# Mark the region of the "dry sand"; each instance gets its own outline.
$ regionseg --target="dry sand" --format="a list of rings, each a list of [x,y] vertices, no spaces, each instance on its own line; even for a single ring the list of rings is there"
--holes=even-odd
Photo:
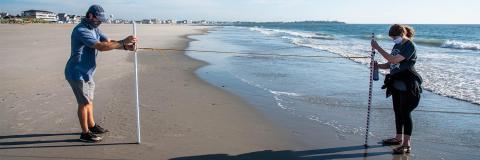
[[[289,133],[270,122],[260,113],[240,99],[197,78],[193,72],[204,63],[192,59],[182,53],[161,53],[150,51],[139,51],[139,71],[142,135],[142,145],[134,144],[136,137],[136,123],[133,86],[133,68],[131,52],[121,51],[101,52],[97,59],[96,88],[94,104],[96,122],[112,131],[106,134],[103,142],[92,144],[78,141],[80,130],[76,113],[77,106],[72,92],[64,78],[63,71],[70,52],[70,35],[73,25],[0,25],[0,77],[0,159],[173,159],[321,159],[358,158],[360,153],[347,151],[358,151],[360,147],[341,148],[349,144],[341,144],[332,149],[327,147],[336,145],[334,135],[329,135],[330,131],[326,131],[324,135],[319,134],[319,138],[324,138],[327,145],[324,149],[310,150],[295,141]],[[137,31],[141,47],[186,48],[189,41],[187,35],[205,33],[206,27],[195,26],[139,25]],[[132,32],[132,25],[104,25],[100,28],[112,39],[120,39]],[[336,153],[347,150],[345,154],[316,157],[311,155]],[[379,159],[392,158],[389,154]]]

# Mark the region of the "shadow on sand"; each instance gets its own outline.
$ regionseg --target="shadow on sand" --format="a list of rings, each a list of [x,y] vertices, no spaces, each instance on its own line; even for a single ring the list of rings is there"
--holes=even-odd
[[[2,140],[9,139],[32,138],[38,137],[61,136],[79,135],[79,133],[56,133],[54,134],[32,134],[14,135],[0,136],[0,150],[5,149],[11,149],[34,148],[45,148],[68,147],[91,146],[103,146],[116,145],[120,145],[137,144],[135,143],[107,143],[109,144],[101,143],[85,143],[81,141],[77,138],[73,139],[49,140],[37,140],[23,141],[19,141],[1,142]],[[63,142],[68,142],[72,143],[79,142],[78,144],[55,145],[55,143],[61,143]]]
[[[370,157],[385,155],[390,155],[392,152],[371,152],[362,145],[358,145],[356,146],[351,146],[330,148],[301,151],[294,151],[290,150],[276,151],[268,150],[246,153],[238,155],[218,154],[213,154],[173,158],[169,160],[270,160],[274,159],[289,160],[312,160],[335,159],[346,159],[357,158],[367,159]],[[42,148],[51,148],[74,147],[99,146],[126,145],[135,144],[137,143],[107,143],[109,144],[101,143],[75,143],[76,142],[82,142],[77,139],[65,139],[61,140],[40,140],[26,141],[0,142],[0,150],[9,149]],[[27,138],[55,136],[59,136],[80,135],[77,133],[58,133],[56,134],[34,134],[16,135],[0,136],[0,140],[8,139]],[[0,154],[0,157],[21,158],[36,158],[61,159],[65,158],[70,159],[76,159],[72,157],[41,157],[17,155],[4,155]],[[410,156],[400,155],[395,155],[391,157],[394,160],[409,160]],[[57,145],[54,143],[61,143],[63,142],[68,142],[76,144]],[[375,148],[384,147],[381,145],[373,145],[368,148]],[[349,151],[359,151],[356,153],[339,153],[342,152],[347,152]],[[82,159],[89,159],[87,158],[79,158]]]
[[[204,159],[213,160],[270,160],[274,159],[291,160],[311,160],[334,159],[340,159],[361,158],[365,158],[382,155],[391,154],[391,152],[370,152],[362,145],[357,146],[352,146],[329,148],[312,150],[300,151],[290,151],[292,150],[277,151],[267,150],[247,153],[238,155],[218,154],[203,155],[186,157],[178,157],[169,160],[206,160]],[[338,153],[340,152],[353,151],[357,151],[355,150],[362,151],[361,153]],[[380,145],[373,146],[368,147],[373,148],[383,147]]]

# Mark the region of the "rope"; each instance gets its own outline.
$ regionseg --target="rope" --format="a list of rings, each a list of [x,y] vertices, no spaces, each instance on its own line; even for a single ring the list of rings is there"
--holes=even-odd
[[[184,49],[174,49],[156,48],[139,48],[137,49],[143,50],[162,51],[175,51],[180,52],[189,51],[193,52],[212,53],[232,54],[248,55],[261,56],[269,56],[288,57],[295,57],[314,58],[338,58],[357,59],[362,59],[371,58],[367,56],[349,56],[345,57],[337,56],[324,56],[316,55],[318,56],[311,55],[313,56],[303,55],[291,55],[285,54],[287,55],[277,54],[262,53],[246,52],[242,52],[224,51],[204,50]],[[287,49],[285,48],[279,48],[282,49]],[[278,49],[273,49],[276,50],[280,50]]]
[[[211,53],[234,54],[244,55],[263,56],[268,56],[289,57],[293,57],[316,58],[335,58],[358,59],[365,59],[370,58],[371,62],[370,63],[370,75],[369,86],[368,107],[366,127],[365,142],[364,146],[367,148],[368,146],[368,140],[370,117],[372,97],[373,76],[375,51],[372,47],[372,51],[370,56],[344,56],[346,57],[338,56],[330,56],[310,55],[312,56],[306,55],[296,55],[286,54],[288,55],[280,54],[259,53],[251,52],[240,52],[226,51],[206,50],[184,49],[162,48],[136,48],[136,50],[140,50],[163,51],[168,51],[183,52],[188,51],[192,52]],[[273,49],[269,51],[275,50],[288,49],[290,48],[280,48],[278,49]],[[374,33],[372,33],[372,40],[374,37]]]
[[[372,50],[370,58],[371,59],[370,66],[370,71],[369,88],[368,105],[368,112],[367,110],[366,126],[365,141],[364,146],[367,147],[368,147],[368,136],[369,132],[370,118],[371,107],[372,97],[372,92],[374,68],[374,61],[375,51],[373,47]],[[372,33],[372,41],[374,38],[374,33]]]

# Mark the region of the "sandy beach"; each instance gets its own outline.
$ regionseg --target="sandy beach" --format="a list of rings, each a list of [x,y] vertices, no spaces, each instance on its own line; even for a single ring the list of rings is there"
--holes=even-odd
[[[326,127],[318,127],[318,138],[315,145],[295,140],[296,133],[278,126],[241,99],[198,78],[193,72],[206,63],[192,59],[180,52],[139,51],[139,71],[142,135],[143,144],[136,144],[136,130],[132,53],[120,50],[100,53],[97,60],[95,103],[95,121],[110,130],[101,143],[83,143],[78,140],[80,130],[76,114],[77,106],[72,92],[64,78],[63,72],[65,64],[70,54],[70,35],[73,25],[0,25],[1,45],[0,58],[0,110],[0,159],[182,159],[186,160],[205,159],[364,159],[362,140],[348,141],[339,141],[333,130]],[[139,25],[137,33],[140,40],[139,47],[168,48],[182,49],[187,47],[190,40],[187,35],[207,33],[208,28],[199,26]],[[112,39],[120,39],[132,32],[132,25],[104,25],[100,28]],[[403,158],[391,156],[389,148],[375,146],[368,150],[370,159],[393,159]]]
[[[98,144],[87,144],[77,141],[79,129],[74,98],[68,85],[64,79],[63,72],[64,66],[69,54],[70,35],[73,25],[0,25],[0,31],[2,36],[1,67],[2,80],[0,86],[1,94],[0,153],[1,159],[84,159],[164,159],[195,154],[222,153],[241,153],[253,150],[272,149],[287,145],[288,140],[277,133],[276,128],[269,124],[257,113],[248,107],[240,100],[196,78],[192,71],[204,63],[192,60],[182,54],[162,54],[139,51],[140,75],[140,92],[142,124],[142,138],[144,142],[140,145],[132,144],[136,140],[133,89],[133,69],[131,61],[132,54],[124,51],[115,51],[100,53],[98,59],[98,68],[95,80],[97,84],[95,106],[96,122],[113,131],[105,136],[105,140]],[[184,48],[189,40],[185,36],[189,34],[200,34],[204,32],[205,27],[182,26],[157,26],[139,25],[140,46],[157,47]],[[119,39],[132,32],[131,25],[106,25],[101,28],[113,39]]]
[[[57,159],[90,160],[307,160],[465,160],[480,157],[480,99],[480,22],[478,18],[480,0],[475,6],[473,1],[441,3],[425,2],[407,6],[415,12],[391,12],[392,2],[376,0],[366,2],[358,1],[346,4],[341,1],[290,1],[268,0],[245,1],[145,0],[136,1],[120,0],[112,1],[0,0],[0,160],[53,160]],[[72,80],[81,78],[95,81],[76,85]],[[82,94],[92,99],[93,105],[84,105]],[[84,26],[102,30],[91,34]],[[115,41],[96,44],[95,39]],[[86,73],[79,76],[75,71]]]

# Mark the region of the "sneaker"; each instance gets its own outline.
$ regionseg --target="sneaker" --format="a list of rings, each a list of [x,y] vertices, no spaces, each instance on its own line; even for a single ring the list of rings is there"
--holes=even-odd
[[[110,131],[106,129],[105,129],[100,126],[96,124],[95,123],[94,127],[89,128],[90,132],[94,133],[95,134],[103,134]]]
[[[98,142],[102,140],[102,138],[96,135],[91,132],[87,132],[89,133],[81,133],[80,140],[86,142]]]

